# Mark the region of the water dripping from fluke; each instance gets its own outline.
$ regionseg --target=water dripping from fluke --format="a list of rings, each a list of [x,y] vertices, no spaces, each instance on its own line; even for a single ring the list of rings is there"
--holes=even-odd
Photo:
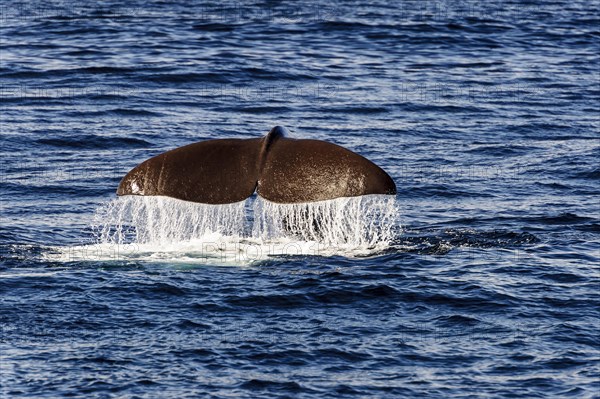
[[[395,197],[386,195],[366,195],[355,197],[347,197],[324,201],[294,204],[277,204],[258,197],[231,204],[213,205],[189,202],[161,196],[125,196],[109,201],[99,208],[95,215],[93,228],[98,242],[120,244],[132,243],[161,245],[187,241],[221,238],[259,242],[293,241],[318,243],[325,246],[358,247],[365,248],[384,247],[392,241],[397,233],[398,206]]]

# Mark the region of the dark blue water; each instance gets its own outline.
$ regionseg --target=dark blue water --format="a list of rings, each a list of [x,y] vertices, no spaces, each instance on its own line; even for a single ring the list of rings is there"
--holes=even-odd
[[[600,302],[600,38],[599,3],[587,1],[493,1],[197,2],[157,1],[1,2],[0,121],[1,140],[0,393],[3,398],[59,397],[328,398],[426,397],[431,398],[598,397],[600,372],[599,308]],[[169,256],[135,258],[135,247],[103,249],[56,260],[50,254],[94,245],[92,218],[99,206],[113,199],[121,177],[138,163],[165,150],[204,139],[227,137],[260,137],[275,125],[284,125],[297,137],[332,141],[366,156],[384,168],[397,182],[402,231],[384,248],[359,257],[345,253],[277,255],[226,267],[214,262],[172,260]]]

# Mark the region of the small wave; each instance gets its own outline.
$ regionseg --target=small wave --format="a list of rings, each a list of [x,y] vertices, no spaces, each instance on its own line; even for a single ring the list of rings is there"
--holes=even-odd
[[[462,198],[460,197],[469,198],[469,197],[476,198],[486,197],[489,198],[494,198],[493,194],[480,191],[473,191],[461,190],[450,185],[438,184],[433,184],[429,185],[424,185],[419,187],[407,188],[402,195],[409,198],[414,197],[421,198],[425,197],[434,198]]]
[[[194,30],[200,31],[215,32],[230,32],[234,30],[235,26],[231,24],[211,23],[204,23],[202,24],[196,24],[192,26],[193,31]]]
[[[457,314],[449,316],[440,316],[435,319],[440,325],[445,326],[453,327],[457,325],[462,326],[473,326],[479,324],[480,321],[476,318]]]
[[[104,66],[99,66],[95,67],[88,67],[79,69],[78,72],[89,74],[116,74],[131,73],[135,73],[139,72],[139,68],[126,67]]]
[[[593,218],[581,216],[571,213],[566,213],[562,213],[558,215],[548,216],[547,215],[541,216],[531,217],[527,218],[528,221],[551,225],[564,225],[579,224],[595,220]]]
[[[431,112],[436,113],[436,112],[448,114],[449,113],[455,114],[456,113],[472,113],[487,114],[494,113],[494,111],[487,108],[472,106],[444,105],[421,104],[415,103],[411,103],[404,106],[408,111],[413,112],[423,112],[427,113]]]
[[[576,226],[574,229],[581,231],[597,233],[600,233],[600,223],[587,223],[587,224]]]
[[[360,302],[365,300],[390,299],[397,298],[400,296],[400,292],[389,285],[381,284],[364,287],[357,289],[351,289],[347,288],[343,289],[329,289],[318,292],[311,295],[312,300],[321,303],[325,303],[329,304],[334,303],[339,304],[356,302]]]
[[[339,21],[323,21],[315,24],[318,28],[322,29],[327,32],[342,31],[346,31],[359,32],[370,29],[375,28],[382,29],[382,27],[378,25],[369,25],[361,22]]]
[[[105,110],[97,111],[65,111],[64,114],[65,116],[80,119],[86,118],[113,117],[118,116],[141,117],[145,118],[162,116],[162,114],[158,112],[138,109],[120,108]]]
[[[304,391],[303,387],[297,383],[292,381],[277,381],[257,379],[251,379],[241,384],[240,388],[255,390],[279,390],[287,392],[299,392]]]
[[[284,295],[253,295],[240,297],[236,296],[228,298],[226,301],[229,305],[236,307],[246,307],[251,308],[258,307],[263,308],[267,307],[282,308],[303,307],[308,305],[312,302],[308,296],[303,294],[286,294]]]
[[[472,149],[466,151],[466,152],[473,153],[490,156],[504,157],[511,156],[517,156],[521,155],[528,154],[538,149],[537,147],[516,145],[483,145]]]
[[[562,134],[570,129],[570,126],[557,123],[533,122],[532,123],[509,126],[504,129],[507,131],[522,134],[530,134],[532,138],[542,141],[564,140],[581,139],[584,137],[576,136],[555,136],[550,133],[555,132]]]
[[[573,176],[573,178],[584,179],[596,180],[600,180],[600,168],[594,168],[594,169],[576,172]]]
[[[161,114],[156,112],[145,110],[138,109],[122,108],[116,108],[118,109],[113,109],[106,112],[110,113],[125,116],[160,116]]]
[[[314,81],[319,80],[317,76],[309,74],[303,71],[299,71],[295,72],[292,68],[284,70],[283,71],[281,66],[277,64],[273,65],[266,63],[261,67],[244,68],[239,72],[244,74],[248,79],[252,79],[254,81],[260,80],[271,81],[283,81],[288,82],[295,81],[299,81],[303,82],[308,81]]]
[[[463,248],[478,248],[482,249],[489,248],[510,248],[523,246],[539,242],[539,239],[531,233],[523,232],[516,232],[499,230],[493,231],[483,231],[462,228],[464,229],[446,229],[442,231],[429,230],[421,231],[404,230],[404,235],[396,240],[393,245],[399,252],[407,252],[428,255],[445,255],[453,250]]]
[[[238,107],[229,109],[232,111],[245,113],[252,114],[260,114],[283,113],[292,111],[291,107],[281,106],[250,106],[248,107]]]
[[[456,309],[471,309],[497,311],[504,309],[513,305],[513,301],[511,297],[499,294],[498,293],[492,296],[486,293],[479,295],[475,294],[459,295],[452,295],[448,293],[437,293],[410,291],[406,291],[399,295],[401,301],[410,302],[421,303],[434,306],[441,306]]]
[[[121,148],[147,148],[152,146],[152,144],[144,140],[128,137],[108,137],[93,135],[78,135],[73,137],[63,138],[38,139],[36,142],[39,144],[62,148],[91,149],[100,149]]]
[[[385,107],[381,107],[353,106],[349,106],[341,108],[327,108],[327,112],[337,113],[352,114],[372,114],[385,113],[389,112],[389,109]]]
[[[367,352],[360,352],[358,351],[345,349],[343,350],[335,348],[324,348],[318,349],[315,352],[316,357],[323,359],[342,360],[353,362],[367,361],[373,358],[373,356]]]
[[[40,78],[45,79],[51,77],[58,77],[58,78],[80,74],[100,75],[111,74],[115,74],[136,73],[140,70],[126,67],[97,66],[99,67],[91,67],[72,69],[59,69],[37,70],[19,70],[11,72],[2,73],[2,78],[7,79],[35,79]],[[77,50],[80,51],[85,51],[90,52],[90,50]]]
[[[65,51],[65,55],[81,57],[88,56],[105,56],[106,52],[103,51],[90,49],[80,48],[80,49],[68,51]]]
[[[570,284],[579,283],[583,283],[587,280],[584,277],[576,275],[577,274],[562,272],[564,273],[552,273],[548,272],[541,275],[541,278],[555,282],[562,283],[572,283]]]
[[[164,73],[162,74],[157,74],[139,77],[141,80],[154,82],[157,83],[207,83],[231,83],[231,80],[227,77],[227,73],[220,74],[218,73]]]
[[[227,299],[228,304],[235,307],[265,307],[286,308],[310,306],[316,303],[324,303],[329,304],[333,303],[340,304],[356,302],[360,302],[366,300],[391,299],[399,296],[399,291],[385,284],[372,285],[355,289],[346,288],[342,289],[322,289],[316,292],[305,294],[279,294],[263,295],[233,296]]]
[[[176,327],[180,329],[210,329],[210,325],[202,323],[187,319],[183,319],[179,321],[172,324],[170,325]],[[209,353],[211,351],[205,351],[205,353]]]

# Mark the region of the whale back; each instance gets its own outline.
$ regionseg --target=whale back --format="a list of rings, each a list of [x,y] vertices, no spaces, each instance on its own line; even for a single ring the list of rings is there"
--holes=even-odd
[[[310,202],[370,194],[396,194],[396,186],[388,174],[369,160],[351,151],[337,145],[319,140],[293,139],[285,137],[283,128],[275,127],[264,138],[248,139],[215,139],[183,146],[148,159],[131,170],[121,181],[117,191],[117,195],[166,196],[187,201],[209,204],[223,204],[243,201],[256,191],[261,197],[273,202],[282,203]]]

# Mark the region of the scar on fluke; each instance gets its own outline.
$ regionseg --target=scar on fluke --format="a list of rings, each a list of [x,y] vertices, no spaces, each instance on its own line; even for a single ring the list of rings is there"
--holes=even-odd
[[[187,201],[209,204],[224,204],[242,201],[255,192],[264,199],[278,203],[302,203],[373,194],[385,194],[392,195],[396,193],[395,183],[387,173],[366,158],[340,146],[319,140],[289,138],[285,128],[276,125],[265,137],[250,139],[214,139],[191,144],[162,153],[143,162],[131,170],[121,181],[117,191],[118,195],[166,196]]]

